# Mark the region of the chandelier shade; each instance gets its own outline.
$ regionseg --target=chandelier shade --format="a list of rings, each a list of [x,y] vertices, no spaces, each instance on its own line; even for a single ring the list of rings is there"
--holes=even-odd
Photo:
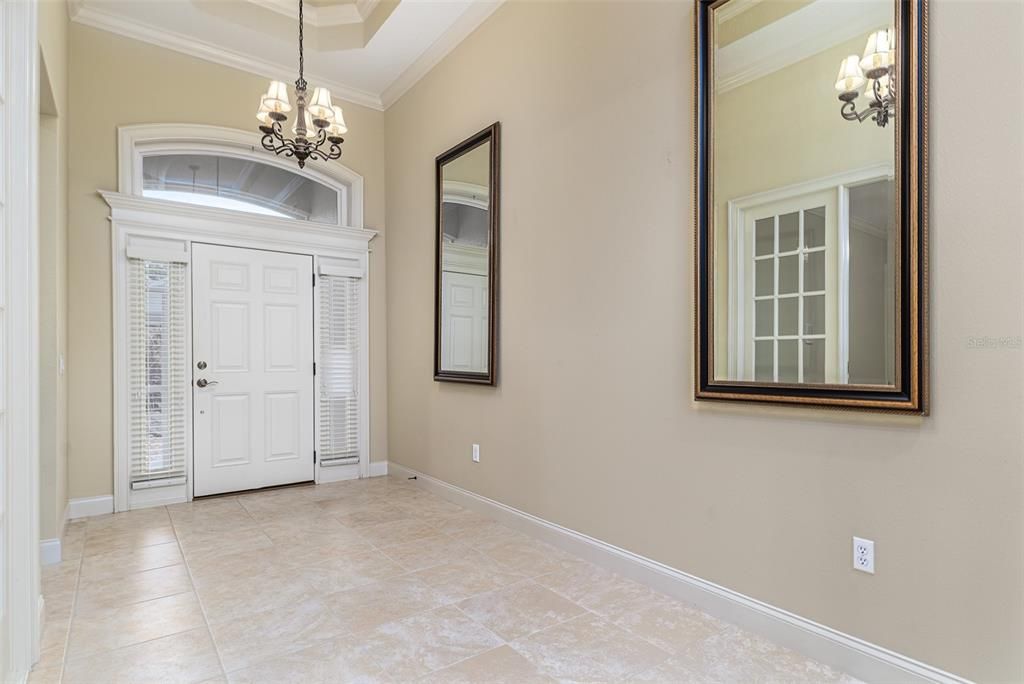
[[[333,104],[329,89],[321,87],[314,88],[311,97],[307,97],[308,84],[304,77],[303,26],[303,0],[298,1],[299,42],[299,61],[298,78],[295,82],[295,114],[291,132],[294,137],[285,137],[283,125],[293,110],[286,83],[279,81],[271,81],[267,91],[261,98],[256,117],[260,124],[259,129],[263,136],[261,142],[264,148],[278,155],[295,158],[301,169],[308,159],[329,161],[340,158],[342,137],[347,131],[341,107]]]
[[[850,55],[842,60],[834,86],[841,104],[840,113],[844,120],[862,122],[870,118],[880,127],[885,127],[891,117],[895,114],[897,93],[895,32],[893,28],[875,30],[868,36],[862,56]],[[858,110],[856,101],[859,97],[865,108]]]

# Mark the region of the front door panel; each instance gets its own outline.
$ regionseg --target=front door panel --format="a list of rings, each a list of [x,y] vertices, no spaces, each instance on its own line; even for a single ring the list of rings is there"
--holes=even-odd
[[[313,325],[312,258],[308,256],[201,244],[193,244],[194,367],[193,374],[195,443],[194,495],[198,496],[313,480],[314,473],[313,450]]]

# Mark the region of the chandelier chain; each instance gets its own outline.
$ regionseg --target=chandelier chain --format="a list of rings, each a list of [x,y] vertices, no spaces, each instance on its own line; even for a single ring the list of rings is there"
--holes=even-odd
[[[305,90],[306,84],[304,77],[304,50],[303,46],[304,38],[304,27],[303,4],[303,0],[299,0],[298,15],[299,33],[298,31],[299,54],[299,77],[295,85]]]

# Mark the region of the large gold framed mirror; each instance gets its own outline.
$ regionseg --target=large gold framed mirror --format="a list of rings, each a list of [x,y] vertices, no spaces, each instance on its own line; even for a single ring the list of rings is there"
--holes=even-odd
[[[500,124],[494,123],[436,158],[435,312],[434,380],[496,385],[497,343],[499,202]]]
[[[696,0],[696,265],[696,399],[731,400],[926,413],[928,390],[927,327],[927,233],[926,0]]]

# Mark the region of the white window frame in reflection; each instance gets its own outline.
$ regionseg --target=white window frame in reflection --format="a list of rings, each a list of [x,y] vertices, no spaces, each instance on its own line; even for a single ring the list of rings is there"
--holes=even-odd
[[[892,164],[881,164],[734,199],[728,202],[728,359],[729,378],[744,381],[755,381],[756,341],[773,340],[773,382],[778,382],[778,340],[798,340],[798,383],[803,382],[803,342],[818,339],[834,342],[834,352],[826,354],[825,384],[849,384],[849,279],[850,275],[849,228],[849,189],[857,186],[894,178]],[[826,256],[826,272],[829,257],[835,259],[836,298],[833,304],[836,308],[834,330],[826,329],[825,334],[805,334],[803,317],[803,306],[799,306],[798,335],[778,335],[778,300],[786,298],[778,293],[778,258],[795,254],[802,262],[804,255],[826,248],[804,248],[803,211],[820,205],[825,196],[836,215],[835,255]],[[756,276],[756,258],[753,237],[746,236],[747,216],[768,205],[789,205],[788,209],[776,211],[773,216],[800,211],[798,249],[779,254],[777,217],[772,252],[760,258],[775,260],[772,295],[755,296]],[[773,335],[756,337],[754,310],[757,300],[773,300]],[[796,297],[823,294],[828,297],[827,287],[822,291],[804,291],[804,268],[801,262]],[[886,315],[892,318],[895,312],[887,310]]]

